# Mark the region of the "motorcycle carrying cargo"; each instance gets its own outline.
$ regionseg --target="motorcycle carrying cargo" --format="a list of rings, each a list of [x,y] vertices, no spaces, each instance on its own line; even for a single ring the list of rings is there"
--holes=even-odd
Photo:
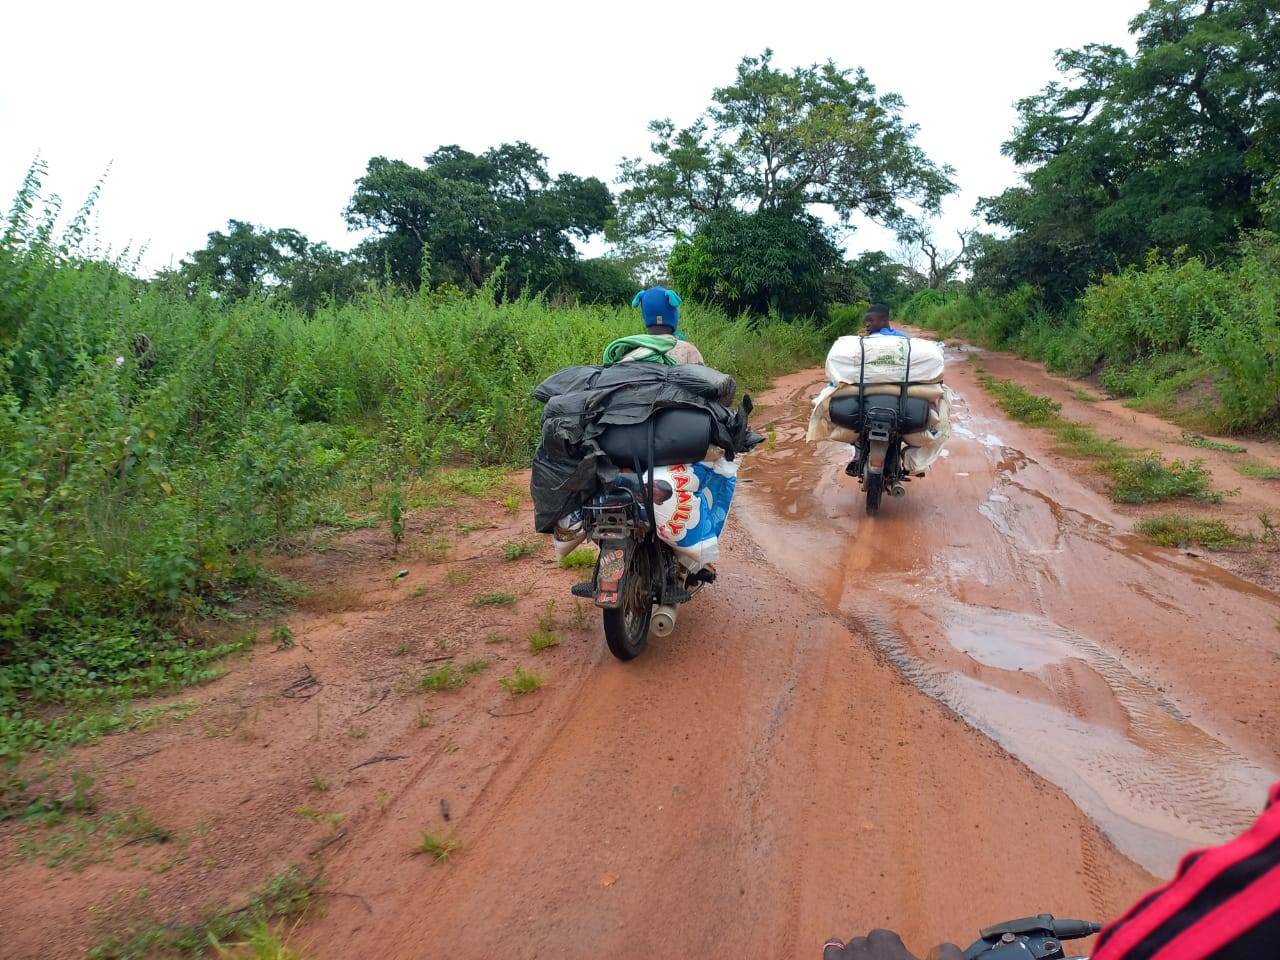
[[[606,367],[587,365],[564,368],[535,388],[532,396],[544,403],[541,438],[534,460],[530,487],[535,509],[535,527],[541,533],[551,533],[559,519],[579,511],[601,487],[617,476],[619,466],[649,465],[649,421],[652,417],[655,461],[685,462],[704,459],[708,447],[719,448],[729,460],[762,440],[748,429],[749,398],[733,411],[728,406],[737,388],[732,377],[701,365],[668,366],[628,363]],[[660,434],[663,442],[663,458],[657,457]],[[696,429],[696,436],[684,437],[685,428]],[[695,456],[691,445],[699,445],[708,442]]]
[[[815,399],[807,435],[809,442],[825,440],[854,444],[863,425],[863,410],[890,408],[899,424],[905,446],[902,455],[904,469],[911,474],[922,474],[940,458],[950,434],[950,393],[943,382],[944,362],[942,344],[917,338],[871,336],[838,338],[829,352],[826,365],[829,382]]]

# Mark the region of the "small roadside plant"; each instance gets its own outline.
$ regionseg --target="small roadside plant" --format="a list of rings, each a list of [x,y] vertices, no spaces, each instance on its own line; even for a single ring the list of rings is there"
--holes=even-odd
[[[1057,418],[1061,411],[1061,404],[1049,398],[1033,394],[1020,385],[1012,381],[997,379],[984,375],[979,378],[983,386],[992,393],[1001,409],[1012,418],[1031,426],[1047,426]]]
[[[536,654],[560,644],[560,638],[552,631],[539,629],[529,636],[529,643],[531,651]]]
[[[508,606],[512,604],[516,601],[516,597],[512,594],[499,592],[495,593],[482,594],[472,598],[471,605],[477,607]]]
[[[428,830],[423,832],[418,842],[413,849],[414,853],[430,856],[433,862],[440,862],[446,860],[462,846],[461,841],[451,836],[444,836],[436,834]]]
[[[1157,544],[1169,547],[1183,547],[1194,544],[1214,551],[1232,551],[1246,549],[1253,541],[1253,537],[1217,519],[1194,517],[1181,514],[1168,514],[1144,519],[1134,526],[1136,532]]]
[[[1187,446],[1235,454],[1244,454],[1248,449],[1240,445],[1211,440],[1199,434],[1183,433],[1180,441]]]
[[[544,678],[539,674],[529,671],[522,667],[517,667],[510,675],[500,678],[499,683],[514,697],[524,696],[537,690],[544,684]]]
[[[503,550],[503,555],[506,560],[511,561],[515,561],[531,555],[537,550],[537,544],[526,541],[514,541],[504,545]]]
[[[309,789],[318,792],[326,792],[332,788],[332,781],[329,777],[319,774],[313,774],[309,779],[307,785]]]
[[[598,554],[597,550],[587,547],[581,547],[574,550],[559,561],[559,566],[563,569],[581,569],[594,568]]]
[[[292,631],[288,624],[282,623],[278,623],[272,628],[271,635],[271,640],[276,646],[276,650],[285,650],[292,649],[295,645],[295,639]]]
[[[421,690],[432,692],[461,689],[474,677],[483,672],[489,665],[489,661],[481,658],[472,660],[460,666],[446,664],[425,673],[419,678],[418,685]]]
[[[536,654],[559,644],[560,640],[556,632],[558,625],[555,615],[556,601],[553,599],[548,601],[539,619],[537,629],[529,638],[530,648],[532,652]]]
[[[468,679],[454,664],[446,664],[421,674],[417,685],[424,691],[435,692],[458,689],[466,685]]]
[[[400,547],[404,539],[406,531],[404,503],[403,497],[400,487],[396,484],[388,494],[386,504],[386,514],[389,530],[393,544],[393,553],[398,556]]]
[[[148,957],[174,955],[188,957],[205,956],[211,944],[251,936],[253,931],[274,919],[302,915],[308,910],[320,886],[318,877],[306,877],[297,866],[291,866],[268,882],[246,905],[216,910],[190,924],[176,925],[170,922],[151,922],[134,926],[121,935],[104,940],[87,952],[85,960],[141,960]]]
[[[1251,459],[1237,464],[1236,468],[1241,475],[1254,479],[1265,480],[1275,480],[1280,479],[1280,468],[1272,466],[1262,461]]]

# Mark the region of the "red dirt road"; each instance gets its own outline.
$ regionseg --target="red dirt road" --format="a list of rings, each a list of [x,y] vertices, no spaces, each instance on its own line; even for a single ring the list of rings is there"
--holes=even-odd
[[[789,376],[765,397],[758,417],[775,439],[746,462],[719,582],[683,609],[675,634],[624,665],[606,655],[595,614],[567,615],[573,573],[557,570],[546,551],[508,564],[498,548],[530,527],[492,503],[470,503],[418,520],[419,537],[437,553],[402,563],[381,555],[382,534],[367,530],[344,541],[345,552],[295,560],[286,569],[331,599],[290,620],[299,645],[278,653],[265,646],[213,685],[181,696],[199,705],[192,717],[74,751],[65,768],[93,771],[106,810],[137,804],[187,839],[181,853],[150,844],[73,873],[19,855],[22,826],[0,825],[0,941],[4,957],[74,957],[122,922],[191,919],[205,903],[235,904],[287,863],[322,868],[328,894],[291,940],[306,958],[667,958],[816,957],[823,939],[891,924],[919,951],[944,938],[969,943],[980,925],[1040,911],[1103,919],[1122,909],[1190,846],[1231,836],[1259,809],[1280,765],[1280,598],[1269,591],[1269,553],[1247,581],[1203,559],[1144,545],[1127,533],[1135,514],[1116,511],[1078,466],[1048,454],[1046,437],[1002,419],[957,356],[947,378],[963,397],[948,459],[868,520],[838,445],[806,446],[802,432],[820,372]],[[444,658],[493,661],[465,690],[424,695],[406,681]],[[513,700],[494,681],[519,663],[548,677],[542,691]],[[410,851],[423,829],[458,837],[463,847],[439,865]],[[560,646],[535,657],[524,641],[553,597]],[[1127,423],[1133,445],[1153,445],[1166,424]],[[466,601],[494,590],[518,595],[513,607],[480,608]],[[309,700],[281,695],[308,673],[319,680]],[[1241,494],[1267,506],[1280,498],[1261,483]],[[454,540],[450,563],[440,563],[438,540]],[[343,815],[333,826],[296,811]],[[411,574],[397,586],[386,575],[401,565]],[[480,518],[498,527],[460,533]],[[406,757],[355,768],[378,755]]]

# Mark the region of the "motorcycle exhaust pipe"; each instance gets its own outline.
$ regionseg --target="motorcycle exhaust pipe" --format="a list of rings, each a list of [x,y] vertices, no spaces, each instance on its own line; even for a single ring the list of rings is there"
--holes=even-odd
[[[904,486],[900,483],[896,483],[889,490],[890,495],[894,497],[900,497],[905,496],[906,491]]]
[[[659,638],[664,638],[670,636],[674,630],[676,623],[678,611],[675,605],[659,605],[654,609],[651,619],[650,628],[652,633]]]

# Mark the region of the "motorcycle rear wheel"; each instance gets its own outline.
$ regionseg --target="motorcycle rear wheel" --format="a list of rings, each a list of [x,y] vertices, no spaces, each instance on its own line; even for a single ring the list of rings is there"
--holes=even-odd
[[[605,639],[610,652],[619,660],[628,661],[638,657],[647,644],[653,607],[653,592],[657,569],[652,545],[648,543],[637,544],[630,558],[623,579],[623,601],[617,608],[602,610]]]
[[[884,476],[880,473],[868,473],[864,481],[866,500],[866,515],[875,516],[878,512],[883,491]]]

